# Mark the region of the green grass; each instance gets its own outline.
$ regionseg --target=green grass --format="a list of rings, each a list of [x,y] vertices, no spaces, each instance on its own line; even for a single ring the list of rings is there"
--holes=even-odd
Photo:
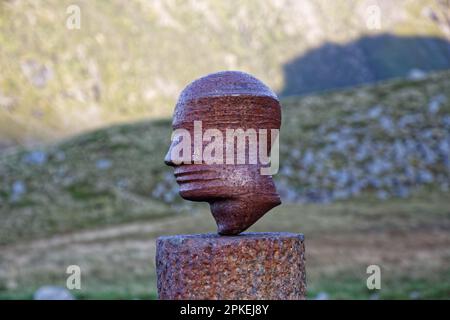
[[[3,222],[0,226],[0,244],[3,244],[84,229],[137,221],[157,219],[175,212],[182,213],[199,207],[183,200],[178,196],[171,169],[162,164],[170,139],[171,125],[168,119],[113,126],[84,134],[53,145],[49,145],[36,149],[45,153],[47,159],[41,164],[33,164],[26,160],[33,150],[21,148],[0,155],[0,216]],[[435,119],[450,112],[450,72],[440,72],[420,81],[410,81],[396,80],[376,85],[306,97],[283,100],[283,116],[281,148],[281,173],[286,166],[296,170],[301,162],[291,150],[315,150],[323,145],[323,134],[318,133],[318,126],[326,124],[331,128],[345,126],[362,127],[361,123],[347,123],[346,115],[358,112],[364,113],[378,103],[392,110],[397,118],[410,113],[421,113],[432,97],[442,94],[447,97],[438,114],[428,120],[427,125],[433,127]],[[288,174],[280,174],[274,177],[278,183],[282,183],[294,189],[308,187],[303,180]],[[18,181],[27,189],[19,199],[12,200],[13,186]],[[392,137],[380,131],[376,139],[380,142],[389,142]],[[363,125],[376,134],[376,119]],[[330,165],[338,167],[344,165],[339,157],[330,159]],[[434,167],[435,173],[444,172],[446,168]],[[107,165],[99,168],[105,161]]]
[[[87,300],[97,299],[104,300],[111,300],[124,299],[128,300],[132,299],[151,300],[157,299],[157,293],[150,281],[147,283],[143,278],[141,281],[134,280],[136,282],[117,283],[110,285],[104,283],[96,285],[91,288],[70,291],[76,299]],[[0,291],[0,300],[28,300],[33,299],[34,292],[39,288],[37,286],[21,291],[4,292]],[[150,286],[152,289],[148,290]]]
[[[170,138],[170,123],[168,119],[119,125],[86,133],[55,144],[44,145],[38,149],[47,155],[42,163],[30,163],[29,159],[32,149],[19,148],[0,154],[0,299],[30,298],[37,287],[49,284],[64,285],[67,265],[78,264],[82,269],[82,290],[74,293],[80,298],[154,298],[156,289],[154,264],[155,240],[159,235],[170,234],[210,232],[216,228],[206,204],[192,204],[179,198],[171,169],[162,163]],[[306,237],[309,298],[324,290],[332,298],[368,298],[372,293],[365,289],[365,270],[370,263],[382,266],[382,289],[379,293],[380,298],[408,298],[412,292],[419,292],[421,298],[449,298],[450,242],[450,210],[448,192],[439,191],[436,185],[425,185],[415,190],[408,199],[392,198],[381,202],[369,189],[357,198],[324,205],[283,203],[252,226],[251,231],[287,231],[304,233]],[[363,124],[345,122],[348,114],[367,111],[378,103],[391,109],[396,117],[412,113],[422,112],[432,97],[441,94],[448,98],[435,117],[450,113],[450,72],[440,72],[420,81],[392,81],[375,85],[299,98],[283,100],[283,112],[281,164],[295,167],[298,160],[289,152],[296,149],[319,148],[321,142],[316,131],[323,124],[334,122],[336,127],[346,125],[359,126]],[[277,184],[287,182],[292,189],[305,187],[303,181],[281,174],[275,177]],[[13,186],[19,180],[27,189],[18,199],[13,199]],[[389,141],[391,137],[380,132],[376,139],[381,142]],[[371,131],[373,122],[363,123]],[[431,117],[427,125],[434,126]]]
[[[306,238],[308,298],[313,298],[320,292],[326,292],[331,299],[366,299],[376,292],[380,299],[409,299],[412,293],[418,293],[421,299],[437,298],[449,300],[450,240],[450,212],[448,208],[448,195],[444,193],[423,191],[412,196],[409,200],[391,199],[383,202],[367,197],[324,205],[311,204],[307,205],[286,204],[276,208],[251,227],[250,231],[287,231],[304,233]],[[211,232],[216,227],[205,204],[192,214],[135,224],[123,224],[110,228],[102,227],[87,233],[82,231],[19,244],[0,247],[3,259],[0,263],[0,299],[29,298],[38,287],[48,284],[64,286],[66,277],[65,268],[72,263],[80,265],[82,272],[82,290],[73,292],[79,299],[150,299],[155,298],[156,284],[154,264],[155,240],[158,235]],[[366,267],[374,263],[381,267],[382,290],[368,291],[366,286]]]
[[[395,299],[399,300],[420,299],[450,299],[450,284],[448,280],[449,272],[434,275],[431,279],[426,277],[413,279],[406,277],[395,279],[383,279],[382,285],[381,289],[368,290],[365,285],[366,279],[364,276],[356,277],[350,274],[342,274],[335,276],[321,279],[317,281],[308,283],[307,299],[315,299],[320,294],[326,293],[329,299]],[[98,299],[102,300],[115,299],[133,299],[152,300],[157,299],[157,293],[153,290],[144,282],[116,284],[112,286],[104,285],[100,285],[92,290],[74,290],[72,293],[76,299]],[[25,300],[32,299],[34,291],[29,289],[28,291],[5,292],[0,292],[0,300]]]
[[[1,157],[0,167],[2,198],[0,206],[0,213],[4,222],[0,238],[0,243],[15,241],[19,238],[24,240],[47,235],[103,225],[115,224],[130,221],[153,219],[168,215],[174,210],[160,199],[150,196],[157,183],[162,181],[167,170],[162,165],[163,151],[170,139],[170,123],[166,121],[120,126],[95,132],[52,146],[40,149],[48,156],[44,164],[31,164],[25,160],[28,151],[20,150],[12,154]],[[26,194],[16,201],[11,201],[11,187],[17,180],[26,184]],[[109,161],[111,168],[98,169],[98,161]]]
[[[450,299],[450,282],[448,281],[449,271],[430,277],[414,278],[406,276],[395,278],[382,278],[381,289],[377,289],[369,290],[366,286],[366,280],[368,275],[363,275],[356,277],[351,274],[341,274],[331,277],[325,277],[311,284],[308,289],[308,299],[313,299],[323,292],[327,293],[329,299],[395,299],[399,300],[422,299]]]
[[[171,168],[162,165],[170,137],[170,115],[180,90],[193,79],[213,71],[237,69],[252,73],[279,93],[285,84],[283,65],[326,42],[345,44],[368,34],[360,16],[341,3],[317,2],[313,11],[307,3],[299,2],[290,6],[277,6],[275,2],[250,1],[238,6],[232,2],[192,2],[102,1],[37,0],[33,1],[1,1],[0,9],[0,299],[29,299],[40,286],[50,284],[64,286],[66,266],[78,263],[82,268],[82,290],[73,293],[79,299],[156,298],[154,259],[156,237],[165,234],[212,232],[215,226],[206,204],[193,204],[179,199]],[[418,187],[408,199],[378,200],[369,189],[357,198],[325,205],[285,203],[271,212],[252,227],[252,231],[299,231],[306,234],[309,298],[325,291],[332,298],[368,298],[372,293],[365,289],[365,269],[368,264],[380,264],[383,269],[381,298],[409,298],[412,292],[419,292],[421,298],[449,298],[450,242],[450,216],[448,194],[438,190],[436,184]],[[421,113],[433,97],[443,94],[447,99],[434,118],[427,118],[427,125],[433,127],[435,119],[450,113],[450,75],[449,71],[432,74],[420,81],[394,80],[373,85],[283,100],[283,118],[281,148],[281,169],[298,169],[299,160],[291,151],[320,148],[325,144],[318,130],[325,124],[331,130],[345,126],[368,128],[379,142],[388,142],[393,138],[377,129],[374,121],[348,121],[350,115],[383,105],[396,120],[406,114]],[[430,20],[421,18],[424,5],[437,6],[433,1],[407,1],[401,20],[385,18],[383,28],[398,36],[442,36],[442,31]],[[66,30],[65,23],[67,5],[76,3],[81,7],[81,30]],[[26,70],[34,65],[53,74],[42,87],[36,86]],[[275,176],[276,182],[297,191],[308,186],[297,177],[282,174]],[[28,160],[36,150],[45,153],[43,163],[33,163]],[[332,166],[345,166],[342,156],[337,155],[329,160]],[[24,193],[15,198],[14,184],[25,187]],[[305,30],[322,34],[310,39]],[[435,172],[442,173],[444,168],[434,167]],[[352,29],[353,33],[335,31]],[[302,19],[304,13],[312,19]]]

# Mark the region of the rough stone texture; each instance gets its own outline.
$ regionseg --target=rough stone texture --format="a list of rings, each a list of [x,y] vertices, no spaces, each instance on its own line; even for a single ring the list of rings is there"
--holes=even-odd
[[[237,236],[222,236],[214,234],[180,235],[159,237],[157,241],[156,263],[157,269],[159,299],[248,299],[289,300],[304,299],[306,290],[304,237],[300,234],[286,233],[244,233]]]
[[[180,141],[174,138],[165,159],[166,164],[175,168],[174,174],[180,187],[180,195],[185,199],[192,201],[204,201],[209,203],[220,234],[227,235],[234,235],[244,231],[271,209],[281,203],[271,175],[261,175],[261,167],[268,167],[258,159],[251,164],[249,160],[244,163],[238,163],[238,157],[249,159],[249,143],[246,143],[245,154],[239,153],[236,142],[231,153],[234,159],[226,159],[227,148],[223,139],[223,147],[221,161],[215,162],[196,158],[195,154],[199,155],[211,141],[201,139],[197,146],[200,150],[195,151],[194,121],[202,121],[202,135],[209,129],[219,131],[225,139],[227,135],[227,129],[255,130],[257,137],[258,151],[267,143],[264,149],[270,153],[272,136],[271,129],[279,129],[281,124],[281,109],[279,101],[273,91],[256,78],[246,73],[235,71],[226,71],[208,75],[194,81],[183,90],[175,108],[173,119],[173,130],[184,129],[190,133],[192,145],[192,161],[187,163],[177,161],[178,152],[173,152]]]

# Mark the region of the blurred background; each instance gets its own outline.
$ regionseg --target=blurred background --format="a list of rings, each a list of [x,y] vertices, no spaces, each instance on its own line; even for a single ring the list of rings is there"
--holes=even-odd
[[[306,234],[308,295],[309,299],[450,299],[450,4],[449,0],[307,1],[281,0],[254,1],[96,0],[1,0],[0,5],[0,299],[29,299],[41,296],[72,297],[79,299],[104,298],[147,299],[156,297],[154,254],[157,235],[216,231],[207,204],[194,204],[180,199],[171,168],[162,164],[170,139],[172,111],[180,91],[195,78],[221,70],[241,70],[252,74],[273,88],[282,100],[283,123],[281,133],[280,172],[274,177],[283,202],[253,226],[250,231],[288,231]],[[81,290],[65,289],[69,264],[81,267]],[[381,290],[369,290],[366,285],[368,265],[381,267]]]

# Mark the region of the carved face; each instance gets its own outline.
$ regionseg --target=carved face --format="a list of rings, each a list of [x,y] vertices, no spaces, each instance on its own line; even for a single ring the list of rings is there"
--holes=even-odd
[[[246,229],[270,209],[280,203],[271,175],[262,174],[261,168],[269,166],[266,156],[270,154],[271,141],[274,137],[271,129],[279,129],[281,120],[280,104],[274,93],[260,81],[246,73],[229,71],[212,74],[194,81],[183,90],[175,109],[173,120],[174,138],[165,159],[166,164],[175,167],[174,173],[180,188],[180,195],[185,199],[193,201],[205,201],[210,203],[212,212],[218,225],[220,234],[236,234]]]

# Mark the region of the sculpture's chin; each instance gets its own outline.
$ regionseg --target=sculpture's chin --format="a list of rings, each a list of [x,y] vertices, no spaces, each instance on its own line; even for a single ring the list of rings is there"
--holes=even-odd
[[[246,166],[226,168],[221,171],[210,169],[206,170],[198,166],[183,166],[176,169],[175,173],[176,179],[180,187],[179,193],[181,197],[189,201],[206,202],[210,204],[212,214],[216,221],[218,229],[218,233],[224,235],[235,235],[247,229],[267,212],[274,207],[282,203],[280,199],[271,176],[261,176],[257,166]]]
[[[224,235],[236,235],[246,230],[267,212],[281,203],[279,196],[277,194],[263,195],[258,195],[241,197],[214,201],[210,202],[211,211],[217,224],[219,234]],[[259,201],[254,201],[256,197]]]
[[[216,222],[219,234],[224,235],[236,235],[246,230],[267,212],[282,203],[277,193],[266,195],[257,194],[253,195],[239,196],[232,198],[226,198],[214,193],[214,190],[200,189],[180,190],[180,196],[187,200],[199,202],[209,202],[213,216]]]

